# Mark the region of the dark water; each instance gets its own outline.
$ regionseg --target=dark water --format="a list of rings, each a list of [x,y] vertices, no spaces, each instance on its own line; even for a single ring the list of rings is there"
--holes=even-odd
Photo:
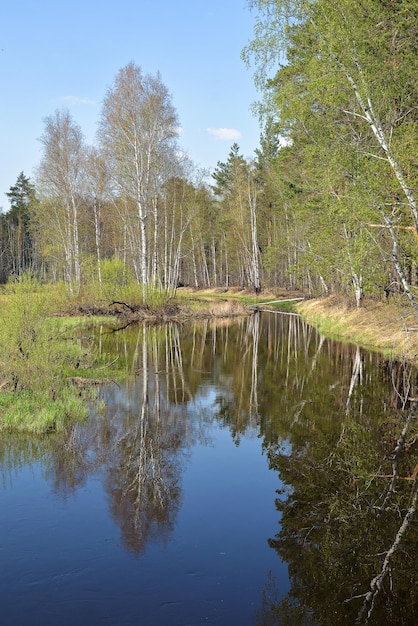
[[[0,445],[1,494],[0,501],[0,624],[220,625],[327,624],[418,624],[416,480],[418,469],[416,404],[417,372],[409,366],[384,361],[377,355],[321,338],[314,330],[293,316],[262,314],[232,322],[138,327],[110,334],[106,329],[87,339],[109,364],[117,357],[122,375],[99,390],[101,406],[93,408],[87,424],[74,424],[65,435],[52,435],[39,439],[3,435]]]

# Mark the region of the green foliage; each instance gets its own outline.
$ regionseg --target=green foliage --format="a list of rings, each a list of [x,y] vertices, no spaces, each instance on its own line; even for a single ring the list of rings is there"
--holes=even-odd
[[[143,286],[139,284],[131,268],[126,265],[120,258],[114,257],[110,259],[103,259],[100,264],[101,270],[101,289],[98,281],[97,266],[92,258],[89,259],[88,268],[84,263],[84,275],[89,277],[85,283],[83,289],[82,296],[90,301],[124,302],[130,305],[145,304],[153,308],[166,304],[171,297],[169,291],[162,288],[157,284],[150,284]]]
[[[162,306],[167,303],[170,299],[170,295],[167,290],[162,289],[159,285],[154,285],[150,284],[145,287],[144,295],[145,293],[145,299],[144,303],[153,308],[157,308]]]
[[[137,281],[133,271],[122,259],[115,257],[102,259],[100,263],[101,285],[99,284],[97,261],[92,257],[88,257],[83,264],[83,273],[85,280],[82,291],[82,295],[90,300],[100,300],[109,302],[114,301],[121,301],[133,303],[137,303],[142,301],[142,290]]]
[[[81,362],[83,354],[82,346],[72,341],[66,341],[61,331],[59,320],[50,316],[54,309],[56,303],[54,299],[49,297],[48,287],[42,285],[29,274],[23,274],[14,283],[9,285],[1,312],[0,347],[0,381],[1,387],[0,430],[13,428],[38,432],[46,430],[62,428],[66,417],[78,417],[84,413],[78,391],[69,386],[65,378],[66,372]]]
[[[16,183],[6,194],[10,203],[10,210],[4,214],[0,214],[0,245],[2,252],[0,259],[0,281],[5,283],[10,275],[16,276],[33,266],[34,260],[34,239],[31,224],[32,213],[38,202],[35,193],[35,185],[21,172],[18,177]]]
[[[113,300],[123,299],[128,294],[139,294],[138,284],[131,269],[127,267],[125,263],[117,257],[109,259],[103,259],[101,263],[102,287],[102,297],[106,299]]]
[[[212,188],[215,194],[216,195],[221,196],[232,191],[235,181],[237,170],[241,167],[245,166],[245,161],[243,157],[240,153],[240,149],[238,143],[233,143],[226,162],[218,162],[216,168],[212,174],[215,184]]]
[[[35,201],[35,185],[31,182],[30,178],[26,177],[22,171],[18,177],[15,185],[9,188],[11,189],[5,194],[8,198],[11,206],[10,213],[17,216],[21,212],[26,218],[30,207],[31,203]]]
[[[350,292],[354,286],[372,294],[377,283],[389,282],[402,271],[409,273],[417,242],[402,237],[402,231],[394,230],[398,243],[398,264],[391,265],[394,239],[385,228],[371,230],[370,225],[382,224],[384,214],[396,227],[417,226],[416,198],[417,172],[416,142],[418,123],[415,104],[417,99],[417,41],[414,23],[415,6],[412,2],[400,3],[375,2],[368,0],[354,4],[348,0],[307,2],[296,0],[253,0],[248,4],[257,10],[254,39],[243,52],[245,61],[256,60],[256,80],[264,95],[260,111],[267,121],[267,129],[275,119],[275,128],[291,145],[269,161],[276,171],[279,202],[273,215],[283,234],[273,237],[269,251],[268,268],[271,275],[275,264],[284,266],[286,257],[294,262],[286,268],[314,293],[326,285],[329,291]],[[268,72],[273,68],[277,72],[271,77]]]

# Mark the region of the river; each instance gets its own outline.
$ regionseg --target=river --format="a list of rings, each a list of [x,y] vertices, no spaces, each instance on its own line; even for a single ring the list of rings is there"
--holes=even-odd
[[[156,626],[314,624],[329,626],[349,624],[416,624],[418,613],[416,551],[418,527],[416,513],[418,463],[416,409],[417,371],[409,365],[384,360],[380,355],[324,338],[297,316],[261,313],[238,319],[129,327],[116,333],[104,327],[80,338],[110,363],[118,359],[119,375],[101,386],[86,423],[74,423],[65,434],[51,434],[40,438],[3,434],[0,444],[1,495],[0,536],[0,577],[1,623],[7,625],[133,625]]]

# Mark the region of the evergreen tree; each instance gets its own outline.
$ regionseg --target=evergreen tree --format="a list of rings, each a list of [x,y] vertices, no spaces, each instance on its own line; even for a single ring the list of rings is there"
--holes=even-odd
[[[11,186],[6,195],[9,199],[10,209],[7,213],[1,216],[1,229],[2,253],[0,265],[1,281],[6,282],[10,274],[18,275],[25,271],[34,264],[34,242],[30,224],[31,218],[31,213],[34,209],[37,202],[35,192],[35,186],[22,171],[18,177],[15,185]]]

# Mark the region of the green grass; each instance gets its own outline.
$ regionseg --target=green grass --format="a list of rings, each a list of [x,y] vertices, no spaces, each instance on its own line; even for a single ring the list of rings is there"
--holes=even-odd
[[[28,391],[18,394],[11,392],[1,392],[0,397],[0,431],[26,432],[36,434],[41,434],[49,432],[61,432],[67,427],[69,420],[73,421],[85,419],[88,413],[86,402],[79,394],[75,394],[73,390],[68,387],[57,399],[49,398],[44,394],[40,394]]]
[[[268,307],[274,309],[272,310],[276,310],[286,312],[295,312],[296,310],[295,306],[295,302],[287,301],[283,300],[285,301],[278,303],[269,304]]]
[[[82,419],[87,416],[87,400],[95,386],[81,387],[70,382],[71,377],[81,377],[89,375],[93,378],[98,378],[94,368],[95,356],[90,348],[91,342],[79,336],[84,327],[102,323],[104,319],[57,318],[57,296],[60,292],[41,284],[29,274],[8,285],[6,297],[0,310],[0,430],[38,433],[63,430],[70,421]]]
[[[90,329],[104,325],[107,326],[114,324],[117,322],[116,316],[90,316],[86,317],[80,316],[63,316],[61,317],[53,318],[59,330],[64,333],[68,331],[76,331],[80,329]]]

